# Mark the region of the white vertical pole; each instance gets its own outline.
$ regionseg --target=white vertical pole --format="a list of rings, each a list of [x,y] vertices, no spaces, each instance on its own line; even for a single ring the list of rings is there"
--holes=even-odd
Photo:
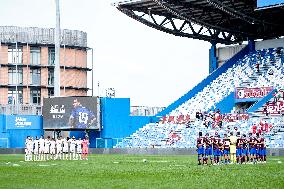
[[[59,4],[59,0],[55,0],[56,6],[56,20],[55,37],[54,35],[55,43],[55,61],[54,78],[54,96],[60,97],[60,40],[61,36],[60,31],[60,13]]]

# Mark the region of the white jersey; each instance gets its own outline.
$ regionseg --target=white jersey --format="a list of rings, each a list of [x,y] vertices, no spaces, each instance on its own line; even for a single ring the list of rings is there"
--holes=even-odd
[[[55,149],[56,144],[54,140],[51,140],[50,143],[50,149]]]
[[[70,152],[75,152],[76,146],[76,140],[74,139],[73,141],[73,138],[70,142]]]
[[[31,153],[33,150],[33,141],[32,140],[28,140],[27,143],[27,149],[28,153]]]
[[[51,154],[55,154],[55,148],[56,142],[53,140],[51,140],[50,143],[50,152]]]
[[[39,149],[39,140],[35,139],[37,140],[34,140],[34,152],[37,153],[38,153]]]
[[[77,153],[82,153],[82,140],[78,140],[76,141],[77,145]]]
[[[45,151],[44,149],[45,153],[49,153],[50,149],[50,140],[47,139],[46,138],[44,143],[45,145]]]
[[[66,139],[64,139],[63,144],[63,152],[68,153],[69,149],[69,141]]]
[[[60,153],[62,152],[62,149],[63,145],[62,147],[63,141],[62,139],[57,139],[56,142],[57,153],[61,152]]]
[[[44,149],[45,145],[44,147],[45,143],[45,140],[42,138],[40,138],[39,141],[39,150],[40,152],[44,152]]]
[[[26,153],[29,151],[27,150],[28,146],[27,148],[28,142],[30,140],[26,139],[25,142],[25,153]]]

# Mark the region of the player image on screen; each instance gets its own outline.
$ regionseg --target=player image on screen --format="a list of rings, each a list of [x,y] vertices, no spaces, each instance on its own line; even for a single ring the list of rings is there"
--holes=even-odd
[[[94,126],[96,119],[95,115],[92,111],[85,107],[81,105],[80,101],[78,99],[74,99],[73,103],[73,107],[74,107],[71,113],[69,120],[69,124],[71,128],[87,129],[93,126]]]

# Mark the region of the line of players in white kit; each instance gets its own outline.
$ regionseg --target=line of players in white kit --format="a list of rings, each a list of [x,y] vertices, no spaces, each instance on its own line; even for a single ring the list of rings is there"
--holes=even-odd
[[[37,136],[34,140],[32,137],[28,136],[26,139],[25,144],[25,161],[36,161],[57,160],[88,160],[88,151],[89,141],[87,136],[82,141],[80,137],[77,141],[74,136],[71,138],[68,137],[66,138],[59,137],[56,139],[49,136],[45,139],[42,135],[39,139]]]

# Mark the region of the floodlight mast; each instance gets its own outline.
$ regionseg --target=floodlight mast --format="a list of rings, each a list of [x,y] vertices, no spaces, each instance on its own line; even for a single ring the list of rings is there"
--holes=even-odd
[[[54,95],[55,97],[59,97],[60,95],[60,45],[61,41],[60,26],[60,13],[59,0],[55,0],[56,8],[56,21],[55,36],[54,41],[55,39],[55,60],[54,77]]]

